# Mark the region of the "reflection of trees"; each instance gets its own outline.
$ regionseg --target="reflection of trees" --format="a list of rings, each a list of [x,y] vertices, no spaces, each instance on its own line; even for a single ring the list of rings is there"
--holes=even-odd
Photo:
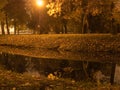
[[[109,63],[90,61],[82,61],[66,60],[49,59],[46,59],[30,57],[23,56],[11,54],[2,53],[1,56],[1,60],[0,62],[5,65],[6,68],[13,71],[17,72],[22,73],[26,71],[30,71],[30,72],[32,71],[39,72],[39,73],[47,76],[48,74],[53,73],[55,75],[61,74],[59,76],[59,77],[64,78],[69,78],[73,79],[77,81],[84,80],[93,80],[94,72],[95,74],[98,70],[99,71],[105,75],[105,76],[109,76],[110,77],[111,75],[111,83],[115,82],[114,81],[114,76],[115,64],[113,63],[111,68],[111,63],[107,62]]]
[[[83,68],[85,75],[86,79],[87,78],[89,77],[87,71],[86,70],[88,66],[88,62],[84,62],[83,60]]]
[[[3,54],[3,63],[7,69],[17,72],[21,73],[25,72],[25,66],[26,62],[24,61],[24,57],[18,56],[20,55],[15,55],[3,53],[2,56]]]
[[[116,63],[112,63],[111,71],[111,75],[110,82],[112,85],[114,83],[114,79],[115,73]]]

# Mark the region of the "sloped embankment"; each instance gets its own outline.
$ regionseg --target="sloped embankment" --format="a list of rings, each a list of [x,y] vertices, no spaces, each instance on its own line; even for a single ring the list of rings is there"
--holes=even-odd
[[[56,35],[57,34],[53,35],[12,35],[0,36],[0,45],[3,46],[7,46],[21,48],[32,48],[47,49],[51,49],[65,51],[73,51],[77,52],[75,51],[82,52],[120,52],[120,35],[101,34],[83,34],[85,35],[77,34],[71,34],[63,35],[65,34],[61,35]]]

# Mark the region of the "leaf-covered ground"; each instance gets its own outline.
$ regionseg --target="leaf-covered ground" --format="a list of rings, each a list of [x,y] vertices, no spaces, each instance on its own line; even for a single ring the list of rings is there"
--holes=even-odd
[[[120,86],[118,85],[111,85],[108,83],[102,84],[102,83],[98,85],[97,83],[89,82],[82,81],[80,82],[76,82],[72,80],[68,79],[64,79],[58,78],[57,80],[53,80],[46,78],[43,76],[37,77],[33,75],[25,74],[20,74],[10,71],[9,71],[0,66],[0,90],[53,90],[51,89],[58,90],[120,90]]]
[[[120,35],[118,34],[119,35],[102,34],[83,34],[85,35],[78,34],[58,35],[54,34],[56,35],[14,35],[0,36],[0,45],[4,46],[8,46],[19,47],[25,48],[29,47],[43,49],[52,49],[62,51],[73,51],[77,52],[75,51],[82,52],[120,52]]]

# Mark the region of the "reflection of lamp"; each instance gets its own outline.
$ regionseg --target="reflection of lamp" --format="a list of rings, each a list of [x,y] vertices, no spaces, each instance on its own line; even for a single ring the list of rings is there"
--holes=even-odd
[[[43,6],[44,2],[43,4],[43,0],[37,0],[36,3],[38,6]]]

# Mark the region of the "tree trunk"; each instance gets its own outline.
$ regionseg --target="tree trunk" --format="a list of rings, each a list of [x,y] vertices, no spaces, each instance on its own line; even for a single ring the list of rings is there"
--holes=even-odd
[[[20,33],[18,32],[20,32],[19,28],[17,31],[18,36]]]
[[[89,29],[88,26],[89,26],[87,18],[87,14],[84,14],[82,20],[82,34],[86,33],[86,31],[87,33]]]
[[[82,23],[81,27],[82,25],[81,32],[83,35],[84,31],[84,17],[85,19],[84,15],[83,13],[81,21],[82,22],[81,25]]]
[[[67,20],[66,19],[62,19],[62,33],[66,34],[67,32]]]
[[[88,0],[82,0],[82,8],[83,8],[83,14],[82,14],[82,29],[81,29],[82,30],[81,32],[82,32],[82,34],[85,33],[85,28],[88,29],[88,21],[87,21],[87,15],[88,15],[87,12],[86,12],[87,10],[86,6],[88,6]],[[87,26],[85,27],[85,26]]]
[[[10,33],[8,22],[8,18],[6,13],[6,26],[8,36]]]
[[[64,31],[64,33],[67,34],[67,25],[65,24],[63,25]]]
[[[14,22],[14,34],[16,34],[16,22]]]
[[[1,27],[2,35],[5,35],[4,24],[3,20],[2,22],[1,20]]]

